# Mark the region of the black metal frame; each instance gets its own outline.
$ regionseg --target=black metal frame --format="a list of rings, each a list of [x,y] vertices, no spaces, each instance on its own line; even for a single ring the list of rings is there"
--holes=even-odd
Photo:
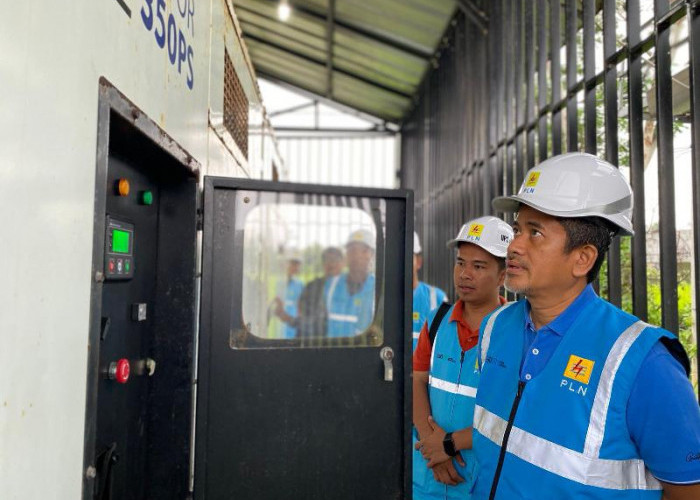
[[[206,490],[209,416],[212,405],[219,403],[209,399],[212,382],[211,365],[212,339],[214,335],[214,312],[218,302],[228,303],[221,295],[215,296],[213,273],[215,248],[214,239],[216,212],[221,209],[215,205],[216,190],[239,190],[278,193],[291,193],[297,196],[318,196],[326,199],[361,198],[399,202],[405,207],[406,226],[396,230],[403,239],[404,252],[403,269],[407,270],[412,267],[412,245],[414,194],[409,190],[396,189],[392,190],[385,189],[264,181],[248,179],[204,176],[203,210],[204,214],[202,242],[202,272],[200,322],[198,356],[196,439],[194,454],[197,465],[195,472],[195,498],[206,498]],[[408,377],[396,376],[396,380],[403,380],[403,395],[402,450],[410,450],[412,439],[412,386]],[[412,368],[411,352],[413,339],[409,334],[411,322],[410,309],[402,309],[404,330],[400,337],[404,355],[397,357],[397,362],[403,363],[396,373],[410,374]],[[411,497],[412,475],[411,455],[404,453],[401,480],[406,499]],[[398,275],[403,277],[403,304],[410,303],[412,295],[412,275],[408,271]],[[318,347],[295,350],[302,357],[328,347]],[[272,351],[262,349],[249,349],[249,356]],[[393,309],[385,309],[385,316],[394,315],[398,312]],[[376,351],[381,346],[366,346],[367,351]],[[395,212],[387,217],[397,217]],[[222,267],[227,267],[230,263],[224,263]]]
[[[545,158],[567,151],[599,152],[596,118],[603,118],[604,157],[617,165],[620,151],[618,124],[619,95],[628,100],[630,177],[635,193],[634,227],[637,235],[631,241],[631,290],[623,289],[620,239],[616,240],[608,253],[606,298],[618,306],[632,292],[632,312],[644,320],[648,319],[646,227],[645,215],[642,57],[653,51],[658,132],[660,261],[662,308],[662,326],[677,334],[679,328],[674,183],[670,30],[672,25],[686,16],[689,24],[689,43],[691,82],[691,114],[693,141],[693,196],[695,269],[700,269],[700,140],[700,100],[694,83],[700,81],[700,0],[654,0],[653,32],[642,39],[639,0],[626,1],[626,37],[620,48],[616,42],[616,2],[612,0],[492,0],[484,16],[489,25],[460,9],[446,35],[450,43],[419,91],[419,104],[403,123],[401,185],[416,190],[416,225],[429,257],[423,266],[426,279],[447,289],[452,289],[445,241],[453,237],[463,220],[492,212],[489,201],[493,196],[512,194],[519,186],[526,170]],[[596,72],[597,15],[602,19],[603,70]],[[700,280],[695,276],[694,286],[696,297],[700,297]],[[564,69],[559,51],[566,46]],[[602,113],[595,92],[603,96]],[[700,308],[693,321],[700,326]],[[565,96],[559,85],[565,79]],[[481,96],[478,103],[471,100],[473,95]],[[468,78],[461,77],[466,65]],[[626,72],[618,67],[625,61]],[[462,49],[463,39],[471,41]]]
[[[103,267],[105,246],[105,217],[107,201],[107,186],[108,164],[110,152],[110,132],[115,116],[128,122],[141,134],[174,159],[193,178],[199,181],[201,165],[196,160],[112,84],[106,78],[100,77],[99,84],[94,213],[93,225],[94,229],[91,274],[91,289],[87,368],[85,421],[82,488],[82,499],[92,499],[95,482],[95,456],[98,386],[102,303],[104,279]]]

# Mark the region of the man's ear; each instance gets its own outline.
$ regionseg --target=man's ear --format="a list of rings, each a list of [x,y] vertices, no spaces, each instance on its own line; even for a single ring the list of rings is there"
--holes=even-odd
[[[573,267],[572,272],[574,277],[578,278],[583,277],[585,278],[594,265],[598,257],[598,250],[593,244],[586,244],[576,248],[571,252],[573,260]]]
[[[501,268],[499,265],[499,272],[498,270],[499,276],[499,289],[504,286],[505,277],[506,273],[506,269],[505,267]]]

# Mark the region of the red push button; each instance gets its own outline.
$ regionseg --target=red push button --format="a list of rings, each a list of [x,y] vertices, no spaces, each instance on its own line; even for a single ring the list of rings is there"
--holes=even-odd
[[[109,370],[109,378],[115,380],[119,383],[124,384],[128,381],[130,373],[130,365],[128,359],[123,358],[115,362],[111,362]]]

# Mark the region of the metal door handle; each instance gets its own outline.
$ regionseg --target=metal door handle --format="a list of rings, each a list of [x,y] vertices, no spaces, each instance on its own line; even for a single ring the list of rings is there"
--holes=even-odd
[[[393,364],[394,352],[390,347],[386,346],[380,350],[380,357],[384,363],[384,380],[389,382],[393,381]]]

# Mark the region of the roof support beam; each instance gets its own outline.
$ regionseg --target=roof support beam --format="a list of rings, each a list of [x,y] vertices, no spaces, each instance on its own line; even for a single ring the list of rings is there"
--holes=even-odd
[[[294,106],[269,113],[270,118],[281,115],[291,113],[305,109],[309,107],[314,106],[314,101],[305,103]]]
[[[319,61],[284,46],[254,35],[244,33],[244,39],[249,39],[261,44],[265,45],[303,60],[310,63],[318,65],[323,65],[325,61]],[[351,72],[346,71],[336,67],[331,63],[331,70],[362,82],[371,86],[407,99],[411,99],[412,95],[406,93],[356,74]]]
[[[378,32],[371,31],[364,27],[350,22],[335,19],[334,24],[339,27],[352,31],[371,40],[382,43],[396,49],[410,54],[416,57],[427,60],[433,55],[431,51],[402,42]],[[290,2],[291,7],[298,12],[302,13],[320,20],[325,20],[326,16],[312,9],[294,2]]]
[[[333,99],[333,49],[335,25],[335,8],[336,0],[328,0],[327,24],[326,35],[326,49],[327,53],[326,60],[326,98]]]
[[[459,9],[481,29],[484,34],[488,31],[489,20],[485,12],[473,4],[472,0],[458,0],[458,5]]]

